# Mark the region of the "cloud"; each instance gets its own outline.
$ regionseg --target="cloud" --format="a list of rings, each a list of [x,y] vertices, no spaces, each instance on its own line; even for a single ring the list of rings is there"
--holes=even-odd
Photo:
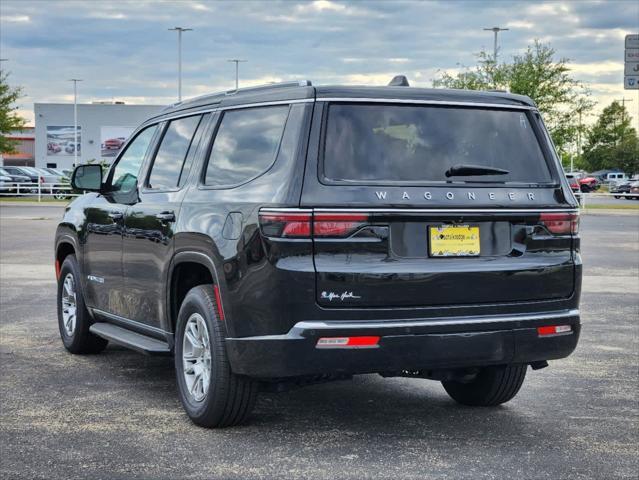
[[[318,1],[314,2],[283,0],[261,1],[211,2],[203,0],[157,1],[152,0],[83,2],[70,1],[2,0],[0,39],[2,57],[11,59],[1,66],[11,71],[10,83],[23,86],[26,96],[19,101],[19,109],[27,112],[35,101],[60,101],[72,92],[67,78],[84,78],[80,88],[80,101],[117,99],[129,102],[168,103],[176,100],[177,42],[175,33],[166,30],[177,25],[195,29],[183,36],[183,95],[187,97],[234,88],[234,67],[225,60],[244,57],[250,61],[240,65],[240,84],[246,86],[291,79],[310,79],[315,84],[351,84],[386,85],[395,74],[406,74],[411,85],[429,87],[440,71],[457,72],[462,65],[474,66],[480,50],[493,51],[493,34],[482,29],[496,25],[511,29],[499,35],[500,58],[506,59],[523,52],[536,38],[550,41],[558,56],[571,59],[572,74],[590,85],[595,99],[603,103],[623,94],[620,69],[624,35],[635,30],[639,11],[637,2],[615,1],[599,2],[459,1]]]

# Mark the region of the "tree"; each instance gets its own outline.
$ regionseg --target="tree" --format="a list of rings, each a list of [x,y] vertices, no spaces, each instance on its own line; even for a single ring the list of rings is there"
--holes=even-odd
[[[639,172],[639,139],[636,131],[631,125],[632,119],[625,107],[617,101],[614,101],[604,109],[589,132],[583,156],[584,166],[589,170],[593,171],[605,169],[618,169],[631,174]]]
[[[445,72],[432,83],[437,87],[456,88],[478,90],[505,89],[513,93],[529,96],[537,105],[544,118],[553,140],[560,153],[566,153],[569,147],[576,144],[579,130],[584,128],[575,112],[581,111],[583,118],[595,104],[589,98],[589,93],[582,83],[572,78],[569,72],[568,59],[564,58],[554,61],[555,50],[548,45],[543,44],[536,40],[523,54],[514,56],[511,63],[495,64],[492,56],[483,51],[478,54],[478,64],[474,70],[468,69],[453,76]]]
[[[10,87],[7,81],[8,74],[0,71],[0,153],[12,153],[16,142],[5,136],[7,134],[13,130],[19,130],[25,127],[25,120],[16,113],[17,107],[13,105],[17,99],[21,97],[22,93],[21,87]]]

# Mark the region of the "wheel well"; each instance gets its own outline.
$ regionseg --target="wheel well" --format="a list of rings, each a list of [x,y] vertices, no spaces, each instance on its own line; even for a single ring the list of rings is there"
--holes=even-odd
[[[56,259],[61,266],[66,257],[71,254],[75,254],[74,248],[71,243],[64,242],[59,244],[56,253]]]
[[[189,290],[198,285],[209,285],[214,283],[211,273],[207,267],[199,263],[193,262],[184,262],[177,265],[172,273],[170,294],[171,318],[171,322],[172,330],[175,331],[175,326],[179,310],[184,299]]]

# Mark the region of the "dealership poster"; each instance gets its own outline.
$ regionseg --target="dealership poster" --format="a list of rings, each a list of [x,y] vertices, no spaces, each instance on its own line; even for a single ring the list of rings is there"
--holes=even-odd
[[[119,152],[135,128],[136,127],[106,126],[101,126],[101,157],[106,158],[111,157],[115,157]]]
[[[81,152],[81,127],[77,126],[77,146],[75,143],[74,126],[46,126],[47,142],[47,155],[51,156],[56,155],[74,155],[76,148],[79,155]]]

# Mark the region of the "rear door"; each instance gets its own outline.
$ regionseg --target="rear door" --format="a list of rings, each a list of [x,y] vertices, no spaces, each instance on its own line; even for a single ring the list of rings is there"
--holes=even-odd
[[[201,114],[171,120],[165,125],[155,153],[150,160],[150,166],[140,184],[138,199],[126,210],[123,233],[123,272],[125,289],[123,297],[126,318],[155,327],[161,327],[161,319],[165,317],[165,284],[169,265],[173,255],[175,226],[193,161],[196,157],[204,121]]]
[[[571,248],[576,219],[568,199],[564,198],[557,166],[552,159],[538,120],[530,110],[522,108],[486,108],[450,106],[335,103],[324,107],[316,168],[308,168],[301,207],[313,208],[313,238],[316,275],[316,301],[323,307],[418,307],[523,302],[570,297],[574,288],[574,268]]]

